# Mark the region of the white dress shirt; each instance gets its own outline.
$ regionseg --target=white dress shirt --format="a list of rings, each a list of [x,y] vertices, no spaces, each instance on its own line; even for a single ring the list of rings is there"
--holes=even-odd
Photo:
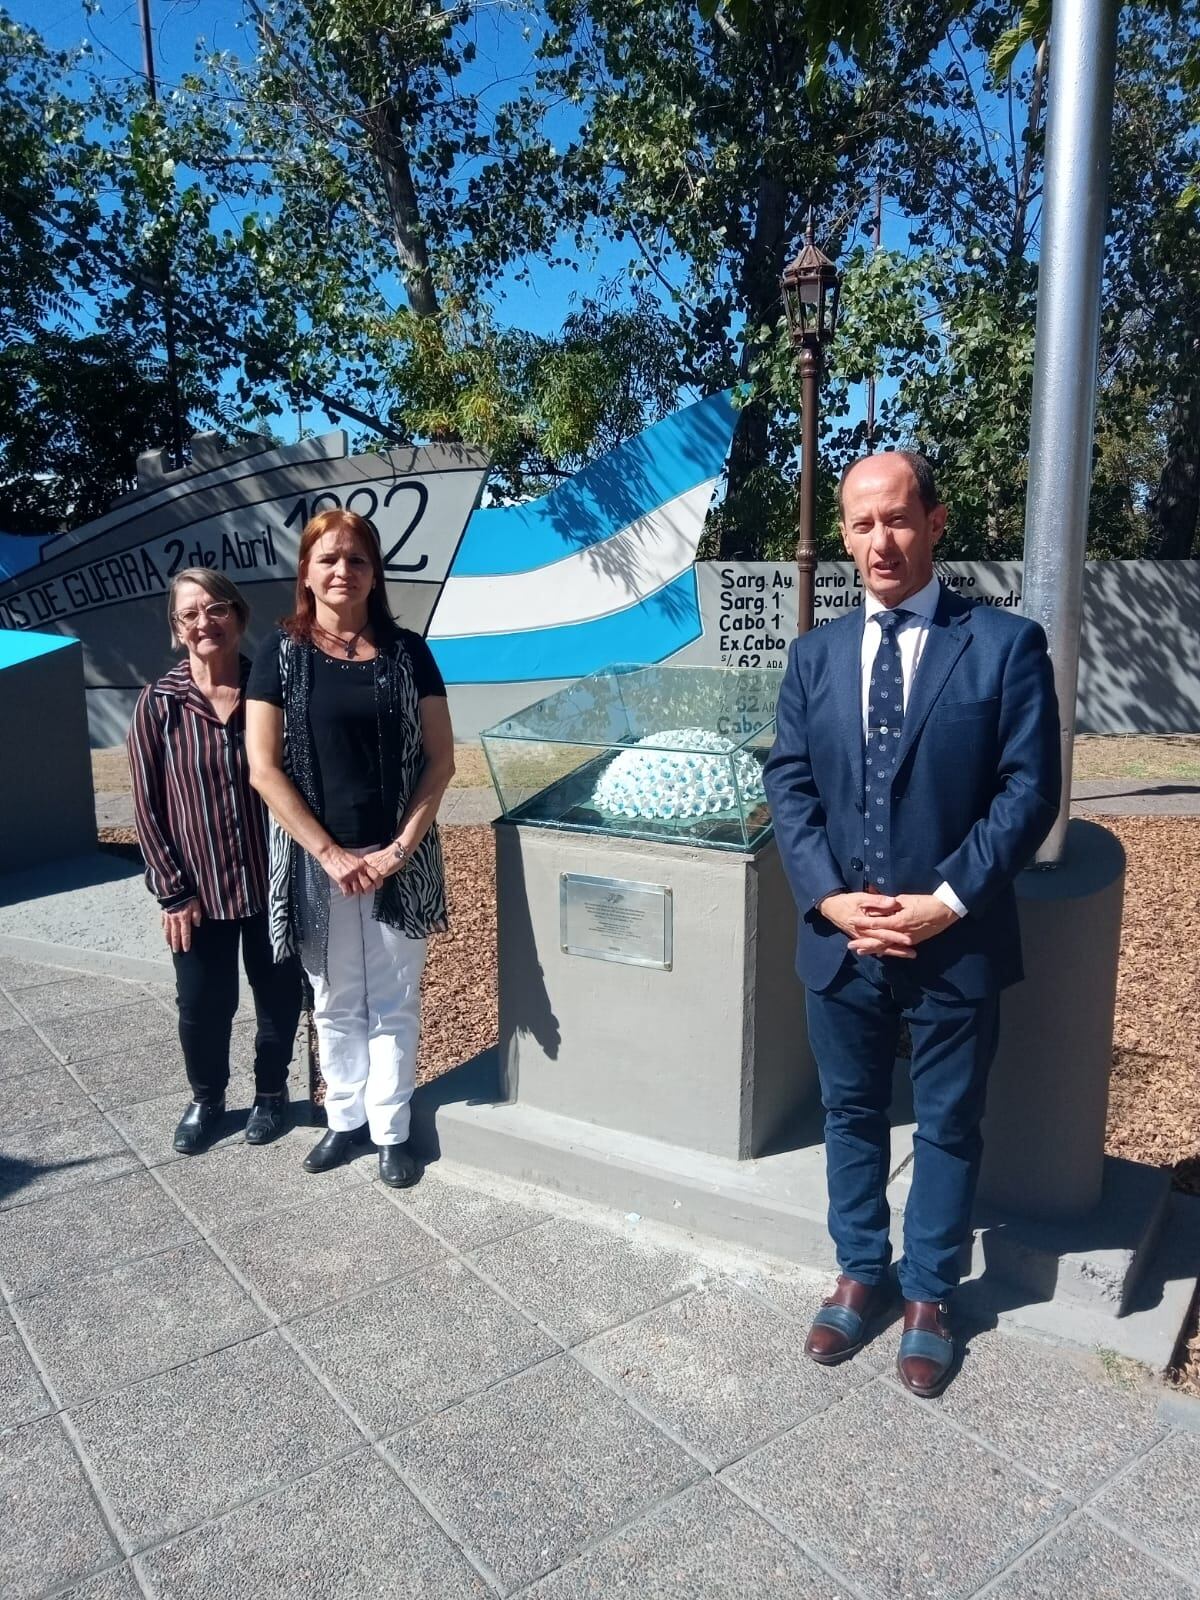
[[[901,661],[904,709],[907,713],[911,688],[927,640],[929,628],[940,598],[941,583],[935,574],[926,585],[901,603],[899,607],[908,614],[895,630]],[[864,596],[864,627],[861,654],[861,701],[864,744],[869,730],[869,695],[872,671],[881,638],[881,627],[871,620],[887,608],[867,591]],[[943,881],[933,893],[960,917],[966,916],[967,909],[947,882]]]

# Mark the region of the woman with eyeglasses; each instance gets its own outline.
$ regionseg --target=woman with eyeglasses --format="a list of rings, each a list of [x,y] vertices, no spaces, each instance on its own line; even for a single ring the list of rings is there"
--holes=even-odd
[[[245,689],[251,663],[239,652],[250,610],[238,587],[219,572],[198,568],[181,571],[169,586],[168,615],[173,645],[186,651],[185,659],[140,694],[127,739],[138,837],[146,864],[146,883],[160,903],[163,929],[175,966],[180,1039],[192,1097],[174,1134],[175,1151],[196,1154],[220,1135],[224,1125],[232,1023],[238,1004],[238,947],[256,1006],[255,1097],[245,1132],[246,1143],[262,1146],[280,1135],[288,1125],[288,1073],[301,1004],[301,973],[295,958],[275,964],[269,936],[267,814],[251,785],[245,747]]]

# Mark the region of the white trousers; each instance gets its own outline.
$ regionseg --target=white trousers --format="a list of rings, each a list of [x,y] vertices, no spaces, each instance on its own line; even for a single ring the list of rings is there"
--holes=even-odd
[[[371,916],[373,894],[343,896],[331,885],[326,974],[322,976],[305,966],[314,994],[314,1017],[322,1072],[327,1088],[325,1107],[330,1131],[352,1131],[366,1122],[375,1145],[401,1144],[409,1137],[410,1099],[414,1089],[420,1017],[420,982],[428,943],[377,923]]]

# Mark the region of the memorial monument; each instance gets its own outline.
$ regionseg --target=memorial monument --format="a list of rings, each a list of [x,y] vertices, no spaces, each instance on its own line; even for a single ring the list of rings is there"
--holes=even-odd
[[[817,1266],[829,1266],[822,1151],[803,1115],[814,1081],[798,1018],[786,1016],[794,929],[776,857],[755,819],[753,774],[739,777],[736,758],[765,733],[765,721],[715,752],[707,737],[723,731],[665,689],[676,664],[654,674],[623,667],[541,700],[493,727],[485,738],[504,814],[496,829],[500,951],[500,1045],[495,1082],[477,1076],[465,1101],[444,1085],[436,1124],[446,1153]],[[1077,0],[1055,19],[1038,354],[1024,609],[1042,620],[1051,641],[1062,709],[1067,785],[1046,871],[1027,874],[1019,890],[1028,979],[1006,993],[985,1138],[987,1153],[965,1300],[1040,1332],[1166,1365],[1191,1302],[1200,1246],[1198,1208],[1170,1195],[1169,1173],[1103,1156],[1124,865],[1119,843],[1101,827],[1067,820],[1081,620],[1115,11],[1107,0],[1099,26]],[[679,763],[729,759],[740,841],[726,854],[710,827],[713,775]],[[890,1156],[893,1211],[901,1210],[913,1129],[899,1119]],[[759,619],[770,609],[751,583],[728,609]],[[792,1076],[777,1069],[772,1050],[791,1031]]]

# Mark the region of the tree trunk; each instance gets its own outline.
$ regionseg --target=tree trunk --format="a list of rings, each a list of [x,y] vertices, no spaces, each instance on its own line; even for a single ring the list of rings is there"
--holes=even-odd
[[[399,116],[394,106],[384,105],[372,110],[366,121],[372,151],[378,164],[387,195],[395,242],[410,307],[418,317],[436,316],[439,306],[432,276],[417,195]]]
[[[1153,558],[1158,559],[1187,559],[1193,554],[1200,517],[1200,388],[1177,404],[1167,457],[1157,488],[1149,503],[1154,531]]]

